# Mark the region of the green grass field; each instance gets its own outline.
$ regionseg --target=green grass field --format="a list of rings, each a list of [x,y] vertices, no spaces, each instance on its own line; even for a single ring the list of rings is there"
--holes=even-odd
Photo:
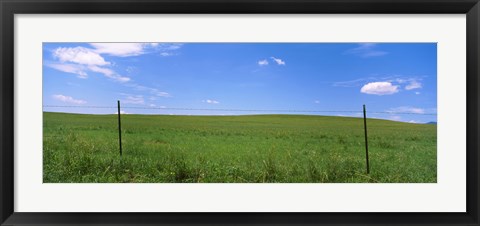
[[[126,115],[122,115],[123,156],[119,156],[117,121],[117,115],[89,115],[43,112],[43,182],[48,183],[177,183],[185,182],[214,183],[362,183],[366,182],[435,183],[437,175],[436,158],[436,125],[413,124],[374,119],[367,119],[369,140],[370,174],[366,174],[363,119],[359,118],[320,116],[292,115],[214,116]]]

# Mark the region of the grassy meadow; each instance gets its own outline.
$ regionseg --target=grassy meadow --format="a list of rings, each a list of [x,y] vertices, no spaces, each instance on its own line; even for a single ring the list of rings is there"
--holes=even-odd
[[[117,121],[117,115],[92,115],[43,112],[43,183],[50,183],[363,183],[367,182],[378,183],[435,183],[437,175],[436,148],[436,125],[406,123],[375,119],[368,119],[370,174],[366,174],[363,118],[295,115],[207,116],[139,115],[122,115],[122,129],[123,155],[119,156]]]

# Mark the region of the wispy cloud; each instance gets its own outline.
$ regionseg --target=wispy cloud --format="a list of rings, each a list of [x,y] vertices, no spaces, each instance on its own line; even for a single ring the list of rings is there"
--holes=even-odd
[[[101,54],[105,54],[113,56],[122,57],[136,56],[144,54],[147,48],[152,47],[154,47],[149,43],[90,43],[91,46],[95,48],[94,52]]]
[[[128,77],[120,75],[111,69],[106,67],[111,66],[111,63],[106,61],[99,53],[92,49],[81,47],[65,48],[67,47],[59,47],[53,51],[53,57],[61,62],[56,63],[46,64],[48,66],[57,70],[64,72],[77,74],[79,78],[87,78],[87,71],[98,73],[100,73],[111,79],[115,81],[122,82],[126,82],[130,80]]]
[[[137,73],[139,72],[139,69],[137,67],[133,66],[127,66],[127,69],[126,67],[125,71],[130,74]]]
[[[393,83],[387,82],[371,82],[373,83],[368,83],[362,87],[360,91],[361,93],[377,95],[390,95],[398,92],[398,86],[391,84]]]
[[[88,68],[92,71],[94,72],[101,73],[107,76],[108,77],[112,76],[116,73],[112,70],[107,68],[104,68],[96,66],[89,66]]]
[[[159,97],[171,97],[171,94],[152,87],[142,85],[131,81],[129,77],[120,74],[114,69],[115,63],[105,60],[104,55],[119,57],[123,57],[136,56],[151,53],[159,53],[164,56],[177,54],[175,51],[179,50],[184,44],[141,43],[89,43],[90,47],[59,47],[51,51],[55,62],[51,62],[45,63],[45,66],[67,73],[76,74],[78,78],[86,79],[90,75],[96,73],[100,74],[114,81],[122,83],[123,85],[136,91],[140,91],[145,95],[151,99]],[[122,101],[123,103],[132,104],[146,104],[143,95],[126,95]],[[71,97],[61,95],[57,95],[53,97],[61,101],[79,104],[84,103],[83,100],[77,100]],[[134,67],[128,66],[125,73],[131,73],[138,69]],[[107,58],[110,60],[113,58]]]
[[[70,62],[85,65],[99,65],[101,66],[110,64],[110,62],[105,61],[105,59],[97,53],[90,49],[82,47],[66,48],[68,47],[59,47],[53,51],[53,56],[61,62]]]
[[[258,65],[263,66],[265,66],[269,64],[269,62],[265,59],[263,60],[258,61]]]
[[[365,87],[365,92],[366,94],[370,88],[380,89],[378,88],[382,87],[386,87],[388,86],[392,87],[396,87],[396,89],[392,88],[391,87],[391,91],[397,90],[397,93],[401,89],[409,90],[418,89],[422,88],[421,77],[417,76],[410,77],[406,76],[380,76],[376,77],[370,77],[360,78],[352,80],[346,81],[333,82],[333,86],[338,87],[356,87],[360,86]],[[417,96],[421,92],[416,92]],[[391,84],[385,84],[389,82]],[[374,94],[373,92],[368,94]],[[381,85],[378,87],[376,86]]]
[[[407,113],[424,114],[426,112],[425,109],[408,106],[400,106],[402,107],[391,108],[386,111],[386,112],[393,113]]]
[[[316,104],[320,104],[320,101],[319,100],[315,100],[314,103]]]
[[[284,60],[283,62],[283,60],[272,56],[271,59],[276,63],[279,65],[285,65],[286,64]]]
[[[128,77],[122,76],[118,74],[114,71],[108,68],[104,68],[92,65],[93,66],[88,66],[88,70],[89,69],[94,72],[100,73],[104,75],[109,78],[119,82],[126,82],[130,81],[130,78]]]
[[[417,77],[410,77],[404,78],[406,77],[402,77],[398,78],[392,79],[389,81],[394,81],[404,86],[405,90],[409,90],[418,89],[422,88],[421,78]]]
[[[162,91],[156,88],[149,87],[141,85],[134,83],[129,83],[124,85],[128,86],[126,87],[131,87],[139,91],[146,91],[150,93],[152,95],[158,97],[171,97],[171,94],[167,92]],[[151,100],[155,98],[150,97],[151,99]]]
[[[174,52],[182,47],[182,44],[178,44],[142,43],[90,43],[91,48],[79,47],[59,47],[53,51],[53,57],[60,62],[46,65],[57,70],[69,73],[77,74],[79,78],[87,78],[87,71],[90,71],[102,74],[115,81],[122,82],[130,81],[130,78],[119,74],[110,68],[106,67],[112,65],[112,63],[107,61],[101,56],[102,54],[119,57],[125,57],[136,56],[153,52],[159,52],[163,56],[167,56],[174,55]]]
[[[91,46],[95,48],[95,50],[94,51],[100,54],[105,54],[115,56],[119,56],[123,57],[130,56],[136,56],[142,54],[143,54],[143,48],[142,44],[136,43],[90,43]]]
[[[84,79],[88,78],[88,75],[85,70],[87,69],[84,66],[76,64],[66,64],[58,63],[54,63],[52,64],[44,64],[47,66],[54,69],[64,72],[69,73],[76,74],[78,78]]]
[[[177,50],[181,48],[184,44],[178,43],[167,43],[159,44],[157,43],[159,48],[163,50]]]
[[[360,86],[365,84],[365,82],[371,81],[377,79],[374,77],[369,77],[367,78],[361,78],[347,81],[343,81],[335,82],[334,81],[333,86],[340,87],[355,87]]]
[[[381,56],[388,54],[388,52],[380,50],[378,50],[377,44],[373,43],[362,43],[358,45],[358,47],[350,49],[345,52],[347,54],[351,54],[359,56],[365,58]]]
[[[158,53],[162,56],[170,56],[177,55],[176,51],[181,48],[184,44],[176,43],[89,43],[94,48],[93,52],[100,54],[104,54],[112,56],[121,57],[127,57],[143,55],[143,54]]]
[[[53,99],[67,103],[76,104],[83,104],[88,103],[85,100],[75,99],[73,97],[69,96],[61,95],[62,94],[57,94],[52,96]]]
[[[130,104],[145,104],[145,103],[144,99],[142,95],[134,95],[124,94],[122,95],[126,96],[122,101],[123,103]]]
[[[161,52],[160,55],[165,57],[175,55],[173,53],[165,52]]]
[[[273,61],[272,62],[278,65],[282,66],[286,65],[286,62],[279,58],[273,57],[273,56],[269,58]],[[265,66],[269,65],[269,61],[267,59],[264,59],[260,60],[256,63],[260,66]]]
[[[165,57],[179,55],[178,51],[182,46],[183,48],[183,44],[177,43],[164,43],[162,44],[156,43],[155,50],[161,53],[160,54],[160,55]]]
[[[422,84],[419,82],[415,80],[411,80],[413,81],[409,81],[411,82],[406,86],[405,87],[406,90],[409,90],[422,88]]]
[[[208,100],[202,100],[202,102],[210,104],[219,104],[220,102],[219,101],[207,99]]]

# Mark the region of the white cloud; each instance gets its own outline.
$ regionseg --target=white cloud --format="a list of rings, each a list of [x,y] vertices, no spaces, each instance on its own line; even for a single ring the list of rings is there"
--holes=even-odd
[[[422,94],[419,92],[415,92],[416,95]]]
[[[175,50],[180,49],[183,45],[184,44],[176,43],[166,43],[158,45],[160,49],[165,50]]]
[[[87,78],[91,72],[101,74],[115,81],[124,83],[125,86],[130,87],[138,91],[144,91],[151,95],[150,99],[157,97],[172,97],[169,93],[158,89],[132,83],[130,78],[119,74],[111,67],[114,63],[108,62],[100,55],[103,54],[122,57],[133,56],[155,52],[165,56],[175,55],[175,51],[181,48],[183,44],[141,43],[90,43],[91,48],[79,47],[61,47],[54,50],[53,53],[54,58],[59,60],[55,63],[44,65],[60,71],[75,74],[80,78]],[[131,96],[124,99],[124,103],[145,104],[143,97],[135,96]],[[133,67],[128,67],[126,72],[132,73],[134,69]]]
[[[125,57],[132,56],[136,56],[144,54],[145,52],[144,48],[151,45],[144,43],[90,43],[91,46],[95,48],[95,52],[96,52],[100,54],[105,54],[113,56]]]
[[[161,52],[160,55],[165,57],[174,55],[174,54],[167,52]]]
[[[369,77],[367,78],[361,78],[348,81],[344,81],[336,82],[333,83],[333,86],[338,87],[354,87],[363,85],[366,82],[377,79],[373,77]]]
[[[90,66],[87,68],[94,72],[101,73],[108,77],[110,77],[114,75],[116,73],[112,70],[107,68],[104,68],[96,66]]]
[[[171,44],[158,44],[157,42],[157,46],[155,49],[158,51],[160,51],[160,55],[165,57],[178,55],[178,54],[177,50],[181,48],[184,45],[182,44],[177,43]]]
[[[130,81],[130,78],[121,76],[113,76],[115,77],[110,77],[113,79],[119,82],[126,82]]]
[[[130,81],[130,78],[123,76],[122,76],[118,74],[112,70],[108,68],[99,67],[97,66],[92,65],[88,67],[88,69],[94,72],[95,72],[103,74],[107,77],[119,82],[125,82]]]
[[[363,93],[377,95],[390,95],[398,92],[398,86],[394,85],[391,84],[393,83],[387,82],[370,82],[372,83],[368,83],[362,87],[360,91]]]
[[[425,113],[425,109],[412,107],[408,106],[403,106],[401,107],[391,108],[386,112],[393,113],[410,113],[421,114]]]
[[[138,73],[138,71],[139,71],[137,67],[133,66],[128,66],[125,70],[126,72],[130,74],[133,73]]]
[[[400,87],[403,86],[408,86],[408,89],[421,88],[422,86],[421,82],[421,78],[417,77],[409,77],[394,75],[396,76],[373,76],[360,78],[352,80],[346,81],[333,82],[333,86],[342,87],[352,87],[361,86],[365,84],[365,83],[379,81],[389,82]],[[406,84],[410,84],[409,85],[404,85]]]
[[[155,95],[162,97],[171,97],[171,96],[170,94],[166,92],[162,92],[154,89],[154,91],[153,91]]]
[[[377,45],[373,43],[361,43],[363,44],[359,44],[359,46],[355,48],[347,50],[346,53],[348,54],[352,54],[365,58],[371,57],[382,56],[388,54],[388,52],[379,50],[378,51],[376,47]]]
[[[103,57],[98,54],[100,53],[94,52],[97,50],[81,47],[68,48],[64,47],[59,47],[53,51],[53,56],[62,63],[49,64],[48,66],[57,70],[69,73],[77,74],[79,78],[87,78],[87,71],[90,71],[103,74],[107,77],[119,82],[126,82],[130,80],[130,78],[120,75],[111,69],[104,67],[112,64],[110,62],[106,62]],[[71,63],[64,63],[69,62]]]
[[[134,95],[136,96],[131,95],[127,95],[125,99],[121,101],[124,103],[131,104],[144,104],[145,102],[143,96],[139,95]]]
[[[84,79],[88,78],[87,70],[88,71],[98,73],[100,73],[104,75],[109,78],[119,82],[126,82],[130,80],[130,78],[119,75],[111,69],[94,65],[88,65],[86,66],[78,64],[60,63],[54,63],[52,64],[46,64],[46,66],[50,67],[57,70],[64,72],[76,74],[78,78]]]
[[[219,101],[207,99],[208,100],[205,100],[201,101],[209,104],[219,104],[220,102]]]
[[[56,95],[52,95],[53,99],[61,101],[66,103],[77,104],[83,104],[87,103],[87,102],[83,100],[75,99],[73,97],[69,96],[61,95],[62,94],[58,94]]]
[[[76,74],[78,78],[86,79],[88,76],[86,72],[85,71],[85,67],[81,66],[83,65],[73,64],[46,64],[46,66],[47,66],[60,71],[69,73]]]
[[[402,78],[396,78],[395,81],[401,84],[405,83],[406,81],[407,83],[407,80]]]
[[[154,104],[149,104],[149,107],[156,107],[156,105]]]
[[[174,43],[175,44],[163,43],[165,44],[157,43],[90,43],[91,46],[95,48],[95,52],[101,54],[105,54],[113,56],[122,57],[138,56],[141,55],[154,52],[160,52],[160,56],[168,56],[177,55],[173,52],[182,47],[182,44]]]
[[[53,56],[58,59],[62,62],[70,62],[85,65],[98,65],[102,66],[105,65],[109,65],[110,63],[105,61],[103,57],[102,57],[91,49],[86,48],[82,47],[66,48],[68,47],[59,47],[53,51]]]
[[[321,102],[317,100],[314,101],[315,104],[319,104]]]
[[[275,61],[278,65],[285,65],[286,64],[285,61],[284,61],[281,59],[273,57],[270,58]]]
[[[410,90],[415,89],[422,88],[422,84],[419,82],[415,80],[412,80],[405,88],[406,90]]]
[[[265,59],[263,60],[258,61],[258,65],[263,66],[265,66],[269,64],[267,60]]]
[[[171,97],[171,95],[167,92],[161,91],[155,88],[148,87],[141,85],[133,83],[129,83],[131,84],[127,84],[126,86],[135,88],[136,90],[141,91],[147,91],[152,95],[156,96],[157,97]],[[155,97],[150,97],[150,100],[155,100]]]
[[[421,78],[416,77],[412,77],[410,78],[397,78],[393,80],[399,84],[403,84],[408,83],[405,87],[405,90],[410,90],[422,88],[422,83],[418,80],[421,80]],[[390,81],[392,81],[391,79]]]

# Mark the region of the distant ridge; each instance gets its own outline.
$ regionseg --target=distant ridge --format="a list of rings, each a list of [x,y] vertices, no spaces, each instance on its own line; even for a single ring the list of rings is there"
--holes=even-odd
[[[424,124],[435,124],[436,126],[437,122],[433,121],[430,121],[432,122],[428,122]]]

